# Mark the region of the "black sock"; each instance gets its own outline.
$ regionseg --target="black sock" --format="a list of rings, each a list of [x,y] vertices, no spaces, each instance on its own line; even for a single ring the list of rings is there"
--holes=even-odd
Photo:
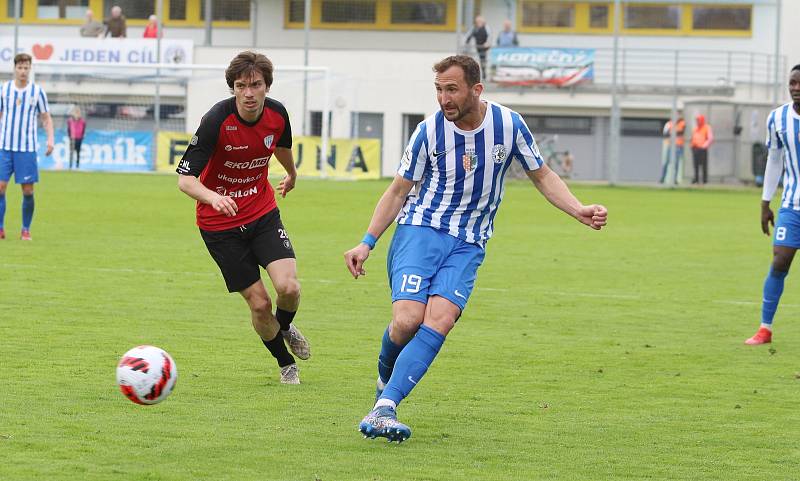
[[[287,349],[282,336],[279,332],[274,339],[270,341],[262,340],[263,343],[277,361],[279,366],[282,367],[295,363],[295,360]]]
[[[290,325],[296,313],[297,312],[290,312],[277,307],[275,316],[280,326],[280,330],[287,331],[290,329]]]

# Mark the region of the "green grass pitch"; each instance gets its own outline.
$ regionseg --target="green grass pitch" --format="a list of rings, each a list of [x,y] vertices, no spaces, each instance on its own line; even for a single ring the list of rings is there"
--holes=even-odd
[[[573,186],[580,200],[607,204],[610,214],[607,230],[592,232],[549,205],[528,182],[510,182],[470,304],[422,383],[399,408],[400,419],[413,427],[413,437],[401,445],[362,439],[356,425],[372,405],[379,340],[391,312],[384,264],[389,236],[382,238],[366,266],[368,277],[355,281],[345,270],[341,254],[361,239],[375,203],[389,181],[352,183],[299,180],[296,190],[278,204],[298,255],[303,294],[297,323],[312,342],[313,358],[301,364],[302,386],[280,386],[276,366],[253,332],[245,304],[238,295],[229,295],[194,226],[194,203],[177,190],[174,176],[46,173],[37,188],[32,244],[18,241],[21,193],[13,183],[7,192],[6,240],[0,242],[0,479],[5,480],[546,480],[799,480],[800,280],[790,274],[777,316],[774,344],[752,348],[742,344],[757,328],[762,284],[771,258],[771,241],[760,233],[757,190],[664,190]],[[115,366],[121,353],[142,342],[163,347],[175,358],[180,375],[173,395],[158,406],[142,407],[126,401],[115,386]]]

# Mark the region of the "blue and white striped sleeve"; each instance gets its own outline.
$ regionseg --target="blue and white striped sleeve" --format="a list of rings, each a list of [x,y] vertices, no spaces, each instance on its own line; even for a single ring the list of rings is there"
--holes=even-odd
[[[46,94],[43,89],[39,88],[39,96],[37,102],[37,107],[40,114],[43,113],[49,112],[49,105]]]
[[[417,127],[415,131],[412,135],[404,152],[398,169],[397,174],[409,180],[416,182],[422,178],[428,158],[428,139],[426,123],[424,120]]]
[[[544,163],[533,135],[522,118],[517,114],[513,116],[514,122],[515,138],[515,142],[514,146],[516,157],[520,162],[525,170],[530,171],[539,169]]]
[[[769,149],[782,149],[783,145],[779,135],[778,137],[776,126],[775,123],[775,119],[777,110],[773,110],[768,117],[767,124],[767,130],[766,147]]]

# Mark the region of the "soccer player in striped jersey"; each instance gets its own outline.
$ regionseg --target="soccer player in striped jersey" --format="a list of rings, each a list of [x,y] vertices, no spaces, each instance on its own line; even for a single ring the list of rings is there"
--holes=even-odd
[[[775,227],[773,246],[773,260],[763,288],[761,325],[755,334],[744,342],[749,345],[758,345],[772,342],[772,323],[784,286],[784,282],[796,251],[800,246],[800,63],[792,68],[789,78],[789,91],[792,101],[773,110],[768,116],[766,145],[768,149],[768,157],[764,181],[761,206],[761,226],[765,235],[770,235],[770,223]],[[777,222],[770,207],[770,202],[775,193],[782,173],[784,187]]]
[[[32,59],[30,55],[22,53],[14,56],[14,79],[0,85],[0,239],[5,239],[4,218],[6,205],[5,192],[12,173],[16,183],[21,185],[23,195],[22,208],[22,227],[20,239],[31,240],[30,229],[34,211],[34,183],[38,182],[37,151],[37,116],[42,122],[47,134],[47,142],[46,155],[50,156],[54,147],[54,132],[46,94],[40,86],[29,81]]]
[[[392,291],[393,317],[383,336],[379,357],[376,404],[358,426],[366,437],[381,437],[400,442],[412,435],[410,428],[396,419],[396,407],[421,380],[465,307],[484,256],[485,245],[493,232],[493,221],[503,196],[505,175],[514,159],[520,162],[535,186],[552,204],[591,228],[599,231],[607,222],[607,209],[601,205],[583,205],[576,199],[562,180],[544,164],[532,135],[519,114],[497,103],[481,100],[480,67],[471,57],[459,55],[445,58],[434,66],[437,99],[441,110],[419,124],[405,151],[396,177],[379,201],[362,242],[344,254],[347,267],[355,279],[365,274],[363,266],[376,242],[395,218],[398,224],[388,254],[388,272]]]

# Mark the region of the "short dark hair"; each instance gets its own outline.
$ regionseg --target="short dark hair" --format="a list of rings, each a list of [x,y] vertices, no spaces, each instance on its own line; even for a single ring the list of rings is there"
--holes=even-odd
[[[268,89],[273,81],[273,64],[265,55],[250,51],[243,51],[236,56],[230,63],[225,72],[226,82],[230,89],[233,89],[234,82],[244,76],[249,76],[257,72],[261,73]]]
[[[14,56],[14,64],[15,66],[20,63],[25,62],[31,63],[32,65],[32,56],[26,53],[20,53]]]
[[[481,78],[480,66],[472,57],[465,55],[455,55],[444,58],[433,66],[433,71],[440,74],[449,69],[450,67],[457,66],[462,69],[466,83],[471,87],[480,82]]]
[[[791,72],[796,71],[794,70],[800,71],[800,64],[798,64],[794,66],[790,71]]]

